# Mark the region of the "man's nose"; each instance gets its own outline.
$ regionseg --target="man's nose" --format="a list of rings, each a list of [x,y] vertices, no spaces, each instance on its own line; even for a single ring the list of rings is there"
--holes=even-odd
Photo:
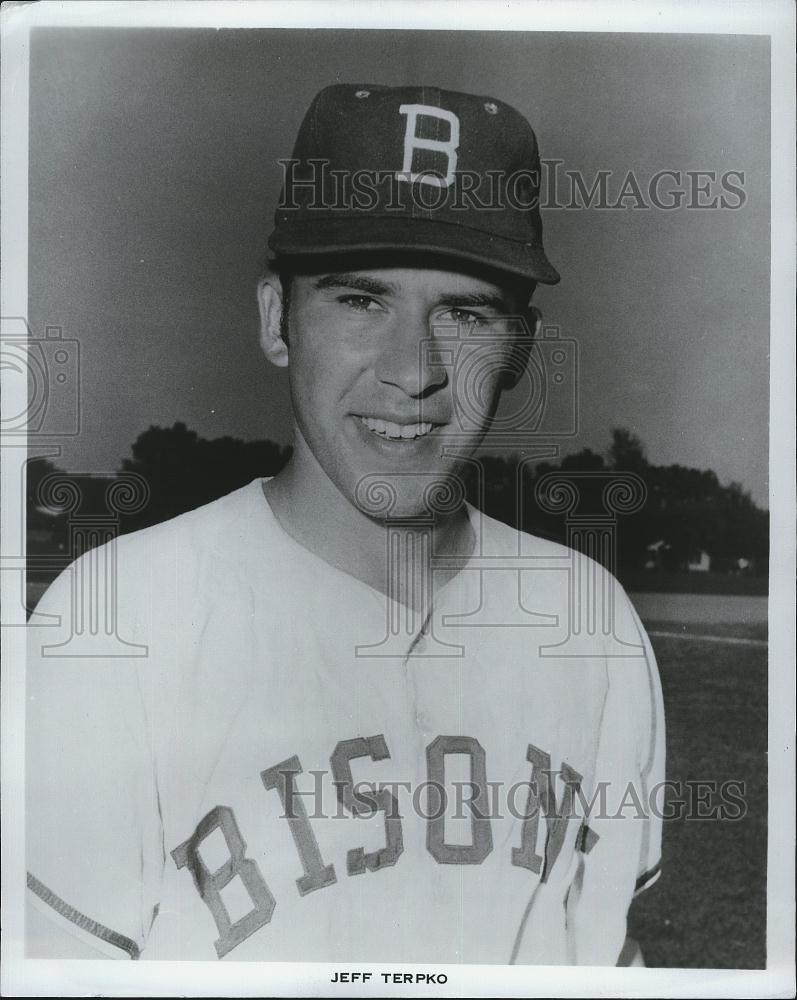
[[[375,366],[376,377],[381,383],[397,387],[408,396],[421,398],[446,384],[448,376],[445,367],[440,362],[435,346],[429,321],[423,316],[409,318],[405,317],[397,322],[394,328],[387,334]]]

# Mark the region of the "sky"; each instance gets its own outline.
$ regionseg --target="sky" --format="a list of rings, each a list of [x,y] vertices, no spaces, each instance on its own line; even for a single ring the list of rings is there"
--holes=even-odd
[[[565,450],[606,450],[612,427],[624,426],[642,438],[651,462],[714,469],[722,482],[736,481],[767,507],[769,371],[769,54],[767,37],[451,31],[40,29],[32,36],[30,93],[29,322],[35,337],[54,326],[80,345],[80,433],[64,440],[59,465],[72,471],[107,473],[118,469],[137,436],[149,426],[183,422],[203,436],[290,441],[291,424],[286,373],[267,364],[258,347],[256,291],[280,184],[279,158],[289,156],[301,118],[316,92],[331,83],[425,84],[497,97],[522,111],[536,131],[544,161],[562,161],[558,171],[580,171],[588,183],[607,170],[610,201],[615,201],[629,170],[646,186],[658,170],[682,171],[681,187],[690,190],[685,171],[744,172],[743,197],[727,197],[737,208],[631,208],[543,208],[545,247],[563,280],[535,296],[545,320],[578,349],[578,433],[562,443]],[[722,193],[718,182],[698,202]]]

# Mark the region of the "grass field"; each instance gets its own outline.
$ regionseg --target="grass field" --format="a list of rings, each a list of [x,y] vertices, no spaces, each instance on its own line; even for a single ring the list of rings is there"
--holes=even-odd
[[[749,576],[713,572],[659,571],[638,570],[621,573],[620,579],[628,591],[639,592],[712,594],[745,595],[755,595],[762,596],[767,594],[769,581],[767,575]]]
[[[700,639],[656,637],[652,637],[662,680],[667,726],[667,779],[678,781],[744,781],[747,814],[740,820],[675,819],[664,822],[662,875],[658,882],[635,900],[630,913],[630,932],[640,943],[648,967],[765,968],[766,956],[767,720],[767,651],[764,645],[727,644]],[[766,625],[744,626],[705,624],[700,633],[765,641]],[[672,623],[646,621],[649,631],[676,631]]]

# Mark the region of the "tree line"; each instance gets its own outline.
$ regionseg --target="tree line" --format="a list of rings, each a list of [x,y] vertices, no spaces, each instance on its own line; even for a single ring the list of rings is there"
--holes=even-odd
[[[558,480],[571,474],[598,514],[601,497],[588,495],[591,482],[597,491],[613,474],[632,473],[644,481],[646,496],[639,510],[617,517],[617,568],[620,572],[646,569],[683,570],[705,552],[715,572],[766,575],[768,567],[769,525],[768,512],[759,508],[737,482],[722,486],[714,472],[676,465],[660,466],[648,462],[642,442],[625,428],[614,429],[605,454],[584,449],[555,463],[543,461],[532,464],[521,454],[481,455],[477,464],[470,464],[465,483],[468,497],[489,515],[516,527],[563,542],[567,540],[567,514],[541,505],[537,487],[555,472]],[[289,459],[292,450],[267,440],[245,442],[231,436],[206,440],[180,422],[169,428],[151,427],[138,437],[116,475],[137,474],[149,489],[145,505],[118,516],[119,532],[132,531],[167,519],[223,496],[258,477],[276,475]],[[69,513],[53,501],[53,477],[71,477],[48,461],[39,458],[28,463],[28,553],[41,555],[68,550]],[[79,479],[81,516],[107,514],[107,486],[114,477],[87,476]]]

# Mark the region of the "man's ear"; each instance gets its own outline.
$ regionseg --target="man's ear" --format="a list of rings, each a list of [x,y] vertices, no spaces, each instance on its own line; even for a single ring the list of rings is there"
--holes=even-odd
[[[270,362],[279,367],[287,367],[289,362],[287,345],[282,334],[282,321],[283,299],[282,286],[278,275],[269,271],[258,281],[257,294],[260,318],[260,346]]]
[[[524,329],[517,339],[512,352],[511,359],[503,375],[501,388],[507,390],[512,389],[519,383],[527,368],[532,347],[538,336],[542,325],[542,314],[537,307],[530,304],[527,308],[527,329]]]

